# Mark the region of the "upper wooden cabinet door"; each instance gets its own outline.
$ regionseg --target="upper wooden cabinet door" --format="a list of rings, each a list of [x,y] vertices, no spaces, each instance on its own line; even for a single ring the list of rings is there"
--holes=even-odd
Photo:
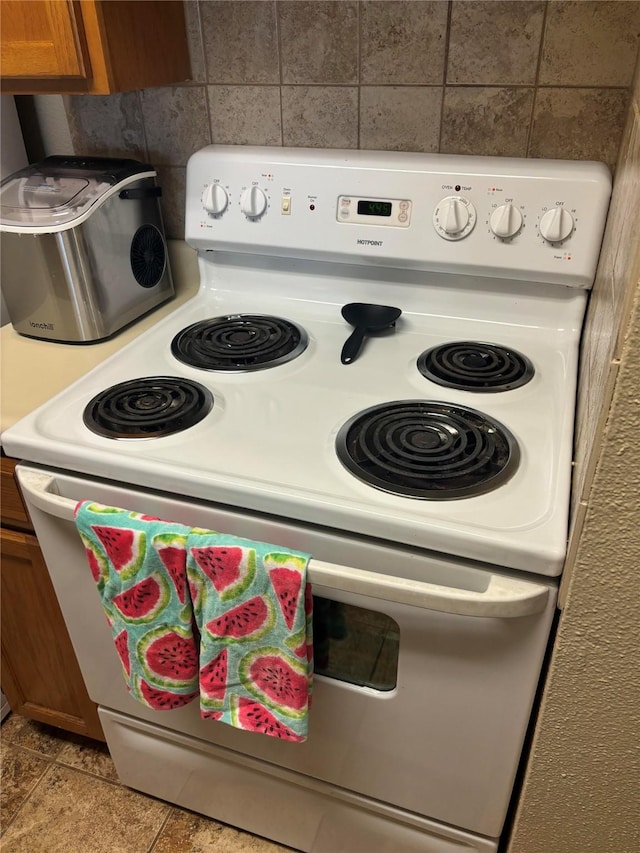
[[[20,94],[58,93],[107,94],[183,82],[190,78],[190,65],[183,2],[179,0],[38,0],[0,0],[0,85],[3,93]]]
[[[82,45],[83,41],[82,21],[75,4],[64,0],[32,0],[25,2],[18,0],[3,0],[0,13],[2,31],[1,54],[1,70],[4,77],[24,77],[27,70],[30,77],[56,78],[87,77],[90,70]]]

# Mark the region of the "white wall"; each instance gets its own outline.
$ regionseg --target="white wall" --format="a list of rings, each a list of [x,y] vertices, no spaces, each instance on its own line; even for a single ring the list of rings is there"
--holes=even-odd
[[[27,164],[27,157],[13,96],[3,94],[0,98],[1,109],[0,118],[0,178],[3,179]]]
[[[69,127],[69,123],[62,95],[37,95],[32,97],[41,137],[45,156],[74,154],[74,150]]]

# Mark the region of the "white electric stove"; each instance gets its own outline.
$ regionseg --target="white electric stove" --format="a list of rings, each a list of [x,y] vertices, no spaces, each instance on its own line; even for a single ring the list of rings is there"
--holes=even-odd
[[[366,152],[209,147],[191,157],[187,174],[186,240],[199,252],[200,289],[196,297],[2,436],[7,453],[31,463],[20,476],[91,696],[100,704],[107,740],[126,783],[305,850],[494,850],[503,825],[553,618],[556,581],[564,561],[568,521],[576,383],[581,328],[601,242],[611,182],[602,164]],[[351,608],[353,646],[334,636],[332,649],[353,662],[370,640],[360,610],[389,618],[366,676],[346,678],[330,667],[318,675],[309,742],[294,747],[189,717],[188,708],[153,716],[107,680],[114,652],[86,615],[92,590],[70,590],[66,529],[73,500],[87,497],[306,550],[313,556],[309,574],[317,597]],[[342,347],[353,330],[341,310],[355,303],[400,309],[396,321],[366,336],[353,363],[341,363]],[[179,746],[197,754],[204,789],[226,779],[230,787],[224,803],[205,802],[186,781],[179,791],[161,781]],[[247,816],[232,798],[249,784],[246,768],[271,788],[262,812]],[[277,820],[278,805],[291,800],[291,786],[306,792],[298,804],[306,820]],[[427,733],[415,713],[426,705]],[[391,673],[385,682],[374,675],[383,665]],[[140,771],[141,755],[152,771]]]

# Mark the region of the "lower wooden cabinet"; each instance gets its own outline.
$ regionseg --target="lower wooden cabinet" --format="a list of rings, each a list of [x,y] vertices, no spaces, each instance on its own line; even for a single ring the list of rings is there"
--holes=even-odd
[[[31,533],[2,527],[0,534],[1,546],[0,586],[1,618],[1,663],[0,684],[13,710],[18,714],[77,733],[104,740],[96,706],[89,698],[43,557],[36,538]],[[3,492],[11,487],[6,478],[14,462],[4,457],[2,461]]]

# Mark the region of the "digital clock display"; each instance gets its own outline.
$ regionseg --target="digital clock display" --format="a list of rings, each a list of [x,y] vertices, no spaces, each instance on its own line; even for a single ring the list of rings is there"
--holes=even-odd
[[[360,215],[390,217],[392,213],[392,203],[385,201],[359,200],[357,206],[357,213]]]

